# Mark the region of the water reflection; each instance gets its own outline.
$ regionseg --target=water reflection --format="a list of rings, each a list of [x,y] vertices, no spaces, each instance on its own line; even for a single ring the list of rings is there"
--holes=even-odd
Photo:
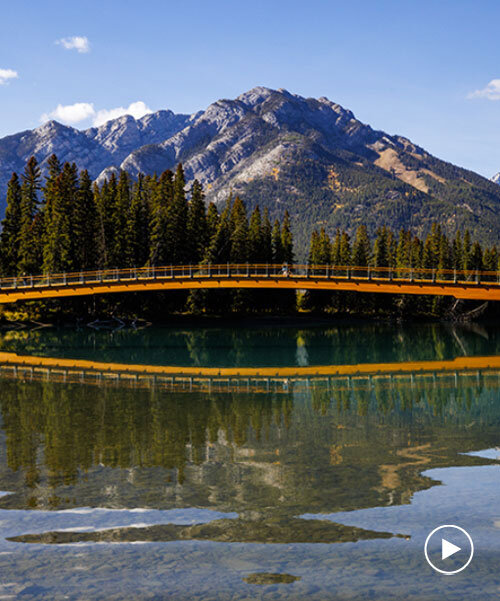
[[[245,388],[242,381],[223,390],[130,385],[128,380],[82,382],[18,373],[16,377],[0,377],[0,489],[11,493],[0,497],[1,552],[30,553],[42,549],[63,553],[68,566],[75,564],[76,552],[66,544],[122,543],[120,550],[130,543],[168,544],[185,553],[195,545],[240,543],[214,555],[213,574],[226,570],[217,563],[225,555],[229,566],[234,553],[257,556],[236,577],[241,586],[291,584],[303,593],[312,586],[303,565],[315,554],[327,563],[318,543],[357,543],[336,545],[338,566],[348,566],[353,548],[362,550],[376,540],[410,549],[420,533],[414,523],[384,518],[382,512],[410,510],[414,499],[440,489],[441,468],[461,468],[474,487],[473,470],[496,463],[496,456],[476,453],[499,445],[500,407],[500,370],[491,367],[499,355],[497,330],[446,329],[440,326],[422,326],[424,344],[421,348],[415,333],[381,326],[323,331],[289,329],[266,332],[163,332],[105,332],[43,331],[2,335],[0,345],[2,352],[91,361],[133,361],[147,365],[214,365],[218,351],[210,355],[217,339],[226,351],[229,338],[237,341],[221,366],[280,367],[360,363],[404,362],[404,370],[351,376],[275,378],[272,387]],[[295,553],[289,563],[276,566],[262,546],[280,545],[290,555],[298,542],[308,550]],[[462,356],[459,369],[412,371],[414,361],[447,361]],[[209,338],[207,355],[190,355],[188,340],[203,354],[203,337]],[[175,571],[184,560],[172,549],[168,560]],[[434,519],[440,507],[421,504],[423,511]],[[166,553],[163,546],[155,570],[163,569]],[[196,581],[201,588],[206,577],[202,563]],[[0,558],[0,565],[18,574],[24,564],[15,569]],[[134,347],[134,335],[147,345],[142,351]],[[130,575],[133,566],[115,551],[113,557],[121,557]],[[265,344],[274,345],[267,358],[262,356]],[[176,362],[161,363],[163,357],[175,354]],[[369,520],[365,516],[375,511],[383,517]],[[226,596],[240,586],[232,580]],[[53,592],[37,593],[40,598],[52,598]]]
[[[54,508],[85,506],[170,508],[191,505],[226,511],[271,511],[297,515],[306,511],[342,510],[384,504],[408,502],[414,492],[431,484],[419,475],[423,468],[447,465],[468,465],[480,462],[480,458],[458,455],[459,451],[490,447],[496,444],[500,413],[498,401],[499,372],[489,370],[483,374],[410,375],[404,378],[389,378],[309,383],[300,389],[275,393],[174,393],[157,390],[111,388],[48,382],[2,381],[1,408],[6,449],[6,465],[2,470],[1,488],[15,492],[0,500],[0,507]]]
[[[377,363],[396,361],[452,359],[459,356],[500,355],[500,335],[498,327],[474,324],[457,325],[433,323],[429,324],[343,323],[324,322],[317,325],[278,327],[271,322],[250,327],[223,327],[199,328],[159,327],[136,330],[124,329],[113,331],[88,328],[56,328],[0,330],[0,351],[66,358],[97,360],[109,362],[147,363],[160,365],[225,366],[251,366],[336,365],[372,362]]]

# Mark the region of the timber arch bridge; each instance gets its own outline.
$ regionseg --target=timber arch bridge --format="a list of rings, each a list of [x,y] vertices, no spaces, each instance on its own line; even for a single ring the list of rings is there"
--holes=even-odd
[[[26,275],[0,279],[0,303],[9,303],[24,300],[39,300],[114,293],[203,289],[289,289],[343,291],[374,293],[450,296],[459,299],[471,299],[487,301],[500,301],[500,271],[471,271],[370,267],[315,265],[288,265],[248,264],[215,264],[113,269],[41,275]]]

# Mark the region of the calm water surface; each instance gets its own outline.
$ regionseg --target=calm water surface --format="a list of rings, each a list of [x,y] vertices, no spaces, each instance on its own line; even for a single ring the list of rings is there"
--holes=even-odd
[[[454,600],[497,599],[500,592],[500,470],[500,372],[485,365],[479,369],[463,367],[455,371],[384,373],[348,378],[275,378],[266,389],[232,381],[212,388],[172,388],[118,381],[63,381],[50,374],[0,371],[0,599],[175,599]],[[19,355],[151,365],[210,367],[280,367],[426,361],[500,355],[500,329],[487,326],[405,326],[361,324],[301,328],[271,326],[233,329],[148,328],[141,330],[48,329],[0,331],[0,351]],[[471,533],[477,550],[467,570],[450,578],[437,574],[424,562],[423,547],[427,534],[439,524],[459,524]]]

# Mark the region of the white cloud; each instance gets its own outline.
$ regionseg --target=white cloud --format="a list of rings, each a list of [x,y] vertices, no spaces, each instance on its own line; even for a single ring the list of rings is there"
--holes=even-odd
[[[65,49],[69,50],[73,49],[80,53],[88,53],[90,50],[90,44],[88,38],[85,36],[72,36],[57,40],[56,44],[62,45]]]
[[[93,126],[99,126],[112,119],[115,119],[124,115],[130,115],[136,119],[153,112],[143,101],[132,102],[128,107],[119,107],[111,109],[105,109],[95,110],[93,103],[80,102],[69,105],[63,105],[59,104],[55,109],[48,113],[42,115],[40,120],[43,122],[54,119],[65,124],[76,124],[92,117]]]
[[[8,84],[9,80],[18,78],[18,73],[15,71],[11,69],[1,69],[0,67],[0,85]]]
[[[95,116],[93,123],[96,126],[100,126],[109,120],[114,119],[127,114],[130,115],[136,119],[143,117],[144,115],[152,113],[152,110],[142,101],[138,101],[130,104],[127,108],[123,107],[119,107],[107,110],[108,109],[100,109]]]
[[[468,98],[485,98],[491,100],[500,100],[500,79],[493,79],[482,89],[474,91],[468,95]]]
[[[59,104],[54,110],[49,113],[46,113],[41,116],[41,121],[44,122],[51,119],[55,119],[66,124],[75,124],[95,115],[95,111],[93,104],[81,102],[70,105],[63,105]]]

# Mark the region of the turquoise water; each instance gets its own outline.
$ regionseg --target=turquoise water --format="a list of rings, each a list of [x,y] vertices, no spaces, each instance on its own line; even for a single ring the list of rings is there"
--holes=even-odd
[[[0,372],[0,598],[41,599],[287,599],[378,600],[497,599],[500,589],[500,512],[499,508],[500,370],[468,367],[455,371],[388,373],[349,378],[276,379],[269,390],[227,385],[223,391],[167,389],[157,386],[64,382],[48,374],[36,377]],[[4,331],[0,334],[0,351],[42,357],[82,359],[103,362],[206,367],[280,367],[426,361],[500,355],[500,329],[489,326],[346,324],[312,327],[281,327],[271,324],[236,328],[52,329]],[[466,528],[475,542],[475,556],[467,569],[454,576],[439,575],[426,564],[423,549],[426,537],[436,526],[452,523]]]

